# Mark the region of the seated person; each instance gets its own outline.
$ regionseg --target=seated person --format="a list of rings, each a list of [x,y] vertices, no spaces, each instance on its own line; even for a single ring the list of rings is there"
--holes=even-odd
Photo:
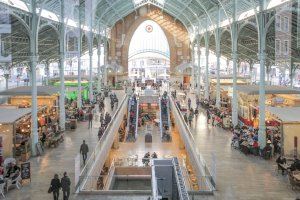
[[[157,154],[155,152],[150,156],[153,158],[157,158]]]
[[[150,152],[147,152],[144,156],[142,160],[142,163],[146,165],[148,165],[148,164],[150,160]]]
[[[297,158],[295,158],[294,163],[287,169],[290,169],[292,171],[300,170],[300,160]]]
[[[7,178],[11,178],[14,179],[14,177],[20,175],[18,174],[20,171],[20,167],[18,167],[15,163],[11,163],[10,166],[9,166],[5,177]]]
[[[280,155],[276,160],[276,162],[278,166],[278,170],[281,170],[282,172],[282,176],[284,173],[285,169],[280,165],[278,164],[283,164],[281,165],[286,164],[286,159],[282,156]]]

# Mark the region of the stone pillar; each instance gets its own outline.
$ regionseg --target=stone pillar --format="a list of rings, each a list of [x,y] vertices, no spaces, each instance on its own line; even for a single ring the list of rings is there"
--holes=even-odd
[[[261,150],[265,147],[266,143],[266,136],[265,115],[265,100],[266,102],[265,95],[265,67],[266,55],[265,51],[266,45],[266,39],[265,37],[266,33],[264,17],[264,13],[265,1],[263,0],[260,3],[258,17],[257,17],[259,29],[260,30],[258,35],[259,45],[259,52],[258,56],[260,61],[260,71],[259,92],[259,129],[258,138]]]

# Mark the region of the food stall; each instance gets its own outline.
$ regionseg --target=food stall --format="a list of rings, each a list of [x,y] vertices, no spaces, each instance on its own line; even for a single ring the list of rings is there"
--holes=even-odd
[[[230,108],[231,106],[232,91],[233,83],[233,76],[231,75],[224,75],[220,76],[220,89],[221,107]],[[215,76],[211,76],[209,81],[210,85],[210,99],[216,99],[216,91],[217,79]],[[237,79],[237,85],[246,85],[250,84],[250,77],[242,77],[238,76]]]
[[[9,96],[9,98],[8,102],[10,105],[17,106],[20,108],[25,108],[30,107],[32,102],[30,101],[32,100],[31,87],[29,86],[21,86],[23,87],[18,87],[10,89],[0,92],[0,96]],[[38,106],[46,106],[49,112],[53,107],[54,107],[58,105],[59,97],[59,89],[55,87],[49,86],[37,86],[37,102]]]
[[[71,80],[69,81],[65,81],[65,94],[67,99],[71,100],[75,100],[77,99],[78,91],[78,81]],[[85,100],[89,99],[89,91],[88,86],[89,88],[89,83],[90,82],[82,80],[84,81],[81,81],[81,85],[82,89],[81,88],[83,100]],[[54,82],[54,86],[58,87],[60,86],[60,82],[59,81],[55,83]]]
[[[10,107],[12,108],[0,108],[0,137],[2,137],[3,153],[3,157],[11,157],[20,158],[20,160],[25,161],[29,158],[31,153],[30,144],[31,140],[30,139],[31,127],[30,129],[31,108],[16,108]]]
[[[259,101],[259,85],[241,85],[237,86],[238,98],[238,113],[239,119],[242,124],[256,128],[258,127]],[[281,86],[265,86],[266,102],[265,101],[266,106],[277,107],[291,107],[300,106],[300,91],[294,89]]]
[[[300,134],[299,129],[300,131],[300,107],[267,107],[266,109],[268,118],[271,118],[279,123],[281,137],[282,151],[283,155],[288,157],[292,157],[295,155],[299,155],[300,151],[300,148],[299,144],[300,140]]]

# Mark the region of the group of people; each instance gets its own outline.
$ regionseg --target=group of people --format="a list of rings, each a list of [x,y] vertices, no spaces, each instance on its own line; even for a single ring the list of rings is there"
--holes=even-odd
[[[142,158],[142,162],[144,165],[148,165],[150,161],[151,158],[154,159],[158,157],[159,156],[155,153],[157,152],[153,152],[151,156],[150,152],[146,152],[148,153],[145,153],[144,157]]]
[[[115,93],[111,93],[110,96],[110,97],[111,110],[113,110],[115,106],[118,107],[118,101],[119,101]]]
[[[63,176],[60,180],[58,174],[55,174],[53,179],[51,181],[50,186],[48,192],[48,193],[52,193],[53,195],[54,200],[58,200],[59,198],[60,188],[63,192],[63,200],[68,200],[70,195],[70,189],[71,183],[70,179],[67,174],[67,172],[64,172]]]
[[[250,130],[246,127],[238,127],[238,126],[233,129],[233,131],[232,146],[237,149],[240,149],[243,153],[248,154],[252,154],[257,156],[261,156],[266,159],[270,159],[273,155],[280,154],[281,148],[280,138],[278,134],[271,135],[269,132],[266,137],[267,143],[265,147],[262,149],[260,149],[260,145],[258,141],[258,130],[256,129]]]

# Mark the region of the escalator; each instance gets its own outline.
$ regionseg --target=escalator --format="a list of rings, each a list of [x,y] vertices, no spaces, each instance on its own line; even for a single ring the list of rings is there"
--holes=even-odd
[[[164,93],[160,99],[159,106],[160,104],[160,127],[161,137],[163,142],[171,142],[172,139],[171,134],[170,112],[170,109],[169,104],[170,106],[169,98],[166,92],[164,92]]]
[[[139,109],[139,100],[135,94],[130,98],[128,105],[128,120],[126,141],[129,142],[133,142],[136,140],[137,136],[138,123]]]
[[[177,157],[175,157],[171,159],[154,159],[152,162],[152,171],[151,169],[152,175],[152,199],[155,200],[171,199],[174,200],[189,200],[189,196],[186,188],[184,179]]]

